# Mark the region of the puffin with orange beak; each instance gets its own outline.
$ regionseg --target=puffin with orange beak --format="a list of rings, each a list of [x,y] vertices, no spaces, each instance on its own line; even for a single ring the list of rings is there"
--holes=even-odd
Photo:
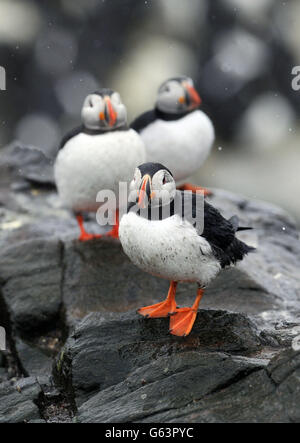
[[[243,259],[246,254],[255,250],[236,237],[236,232],[252,228],[240,227],[237,215],[228,220],[223,217],[218,210],[208,203],[201,194],[177,190],[174,178],[170,170],[166,167],[157,163],[146,163],[137,168],[130,186],[131,191],[129,199],[128,213],[121,218],[119,234],[121,243],[125,252],[134,264],[144,271],[170,281],[170,287],[167,297],[164,301],[138,309],[138,313],[145,317],[150,318],[170,317],[170,334],[183,337],[189,335],[195,321],[199,304],[204,294],[204,290],[223,268],[234,264]],[[178,282],[194,282],[198,285],[195,301],[192,307],[178,308],[175,299]]]
[[[200,168],[210,153],[215,137],[213,124],[207,115],[199,109],[201,102],[201,98],[196,90],[192,79],[185,76],[168,79],[159,88],[154,109],[141,115],[131,124],[132,128],[139,132],[146,146],[147,162],[160,162],[172,170],[177,185],[183,190],[204,190],[185,181]]]
[[[54,166],[54,175],[59,195],[64,206],[72,210],[76,216],[80,231],[79,241],[87,241],[101,236],[86,232],[83,221],[83,212],[96,212],[101,204],[96,201],[98,191],[107,190],[113,191],[118,202],[119,188],[119,182],[129,182],[136,167],[145,160],[145,149],[143,141],[137,132],[127,126],[127,115],[126,108],[122,102],[119,93],[109,89],[103,89],[98,92],[88,95],[84,101],[81,113],[82,125],[69,133],[63,138]],[[107,235],[118,239],[118,210],[117,208],[114,227]]]

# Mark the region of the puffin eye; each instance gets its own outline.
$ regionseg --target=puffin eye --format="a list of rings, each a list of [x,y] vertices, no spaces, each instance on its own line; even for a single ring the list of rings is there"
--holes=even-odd
[[[89,100],[89,106],[92,107],[93,107],[93,103],[92,100]]]
[[[164,176],[162,183],[164,186],[166,183],[166,176]]]

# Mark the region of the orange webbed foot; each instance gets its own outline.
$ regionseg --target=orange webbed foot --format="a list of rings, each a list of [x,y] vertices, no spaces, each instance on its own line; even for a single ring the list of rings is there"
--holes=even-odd
[[[78,239],[81,242],[85,242],[90,241],[94,239],[97,239],[102,238],[102,235],[91,234],[84,232],[86,233],[82,233]]]
[[[158,318],[167,317],[171,315],[175,312],[176,308],[176,302],[172,300],[165,300],[165,301],[149,306],[141,308],[137,311],[140,314],[146,317],[147,318]]]
[[[111,231],[106,234],[107,237],[110,237],[115,239],[119,239],[119,225],[117,225],[119,224],[115,225]]]
[[[93,234],[87,233],[84,227],[83,219],[82,215],[78,214],[77,213],[76,217],[80,230],[80,235],[78,239],[81,242],[85,242],[102,237],[102,235]]]
[[[110,237],[115,239],[119,239],[119,210],[117,210],[115,216],[115,223],[111,231],[106,234],[107,237]]]
[[[186,337],[191,331],[197,316],[197,310],[193,308],[181,308],[176,310],[176,311],[170,320],[170,333],[177,336],[181,336]]]
[[[162,302],[139,309],[137,312],[147,318],[158,318],[167,317],[173,314],[176,310],[176,304],[175,297],[177,285],[177,282],[171,281],[167,298]]]

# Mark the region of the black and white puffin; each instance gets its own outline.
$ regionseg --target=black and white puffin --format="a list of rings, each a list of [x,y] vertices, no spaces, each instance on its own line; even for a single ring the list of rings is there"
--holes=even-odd
[[[196,90],[192,78],[181,76],[166,81],[159,87],[155,108],[141,115],[131,124],[132,128],[139,132],[146,146],[147,162],[159,162],[167,166],[173,173],[176,182],[180,189],[195,191],[200,188],[183,182],[199,169],[209,155],[215,138],[215,134],[213,124],[207,115],[199,109],[201,98]]]
[[[118,93],[109,89],[103,89],[98,92],[88,95],[84,102],[81,114],[83,124],[69,133],[63,139],[54,166],[54,174],[59,196],[64,205],[74,211],[80,228],[80,235],[79,240],[85,241],[102,236],[87,233],[84,227],[82,212],[96,212],[99,207],[96,198],[98,192],[104,189],[113,191],[117,199],[119,194],[119,182],[125,182],[129,183],[136,167],[145,160],[145,149],[143,141],[137,132],[127,127],[127,114],[126,109]],[[114,227],[107,235],[118,238],[118,210]]]
[[[128,212],[121,218],[119,230],[120,240],[125,252],[134,264],[143,270],[156,276],[170,280],[170,288],[166,300],[160,303],[142,308],[138,310],[141,315],[154,318],[170,316],[170,333],[179,336],[187,336],[190,332],[195,321],[199,304],[204,292],[204,288],[216,277],[220,270],[240,260],[253,249],[238,239],[235,235],[237,231],[248,229],[239,227],[238,219],[235,215],[230,220],[226,220],[217,209],[204,200],[203,196],[195,193],[176,190],[176,184],[172,174],[168,168],[158,163],[147,163],[138,167],[134,174],[134,178],[130,185],[134,198],[130,197],[131,202],[128,207]],[[195,282],[199,285],[195,302],[191,308],[177,308],[175,297],[178,282]]]

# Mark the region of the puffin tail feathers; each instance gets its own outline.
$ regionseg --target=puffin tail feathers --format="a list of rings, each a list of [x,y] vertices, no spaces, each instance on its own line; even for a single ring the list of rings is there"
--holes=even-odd
[[[239,220],[238,216],[235,215],[230,218],[229,221],[231,223],[233,227],[235,232],[243,231],[247,230],[251,230],[254,228],[250,227],[240,227],[239,224]]]
[[[253,229],[252,227],[238,227],[237,231],[254,230]]]

